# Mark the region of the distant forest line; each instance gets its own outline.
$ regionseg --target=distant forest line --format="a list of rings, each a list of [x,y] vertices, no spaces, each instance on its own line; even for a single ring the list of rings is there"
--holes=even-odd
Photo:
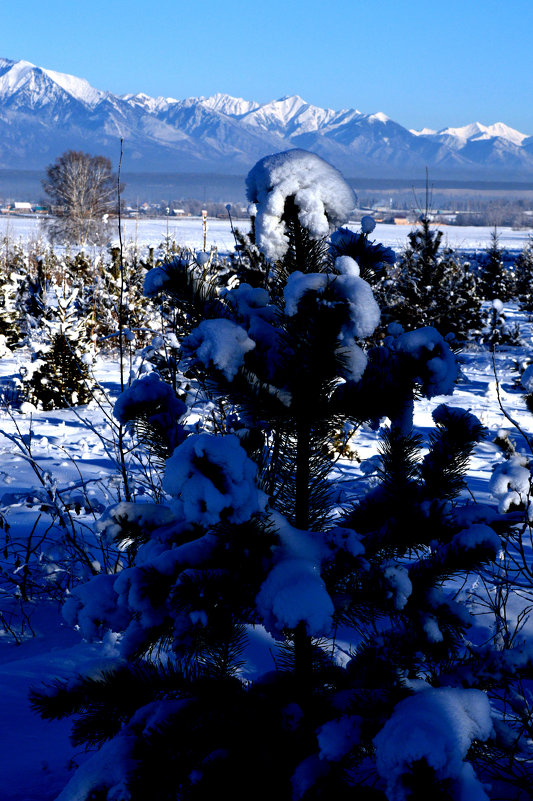
[[[124,185],[123,199],[128,204],[164,202],[173,203],[180,199],[192,199],[205,202],[220,202],[245,203],[245,176],[203,173],[155,173],[122,171],[122,181]],[[445,180],[432,180],[430,175],[433,207],[455,207],[459,210],[475,209],[496,201],[520,202],[525,207],[533,207],[533,182],[499,181],[492,182]],[[380,204],[385,201],[395,208],[409,208],[415,205],[415,196],[422,202],[425,188],[425,177],[406,179],[348,177],[348,181],[358,192],[360,203]],[[0,169],[0,199],[4,202],[14,200],[36,202],[46,199],[41,182],[45,175],[45,170],[16,170]]]

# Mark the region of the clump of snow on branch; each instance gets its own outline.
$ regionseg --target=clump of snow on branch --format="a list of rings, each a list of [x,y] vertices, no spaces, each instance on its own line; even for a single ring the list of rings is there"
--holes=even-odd
[[[533,392],[533,364],[530,364],[525,370],[521,377],[521,384],[528,394]]]
[[[194,357],[205,366],[211,364],[221,371],[228,381],[232,381],[239,369],[243,366],[246,353],[255,348],[255,343],[241,326],[227,319],[203,320],[183,342],[182,346],[184,354]]]
[[[289,247],[283,217],[287,198],[293,198],[301,225],[316,239],[326,236],[335,228],[347,221],[356,204],[355,194],[338,170],[315,154],[299,149],[295,149],[264,157],[252,168],[246,180],[248,200],[255,204],[257,213],[255,225],[257,243],[266,256],[274,260],[281,259]]]
[[[429,642],[442,642],[444,638],[442,633],[438,625],[437,619],[432,615],[425,615],[422,619],[422,627]]]
[[[322,760],[317,755],[313,755],[303,760],[297,767],[291,779],[292,789],[293,787],[292,797],[293,801],[300,801],[317,782],[322,777],[328,775],[330,768],[326,760]]]
[[[177,449],[167,461],[163,485],[164,490],[177,499],[177,504],[185,520],[207,527],[224,520],[237,524],[245,522],[254,514],[264,509],[266,500],[264,494],[257,487],[255,481],[257,470],[255,463],[249,458],[235,435],[217,437],[207,434],[190,435]]]
[[[403,566],[391,560],[384,564],[384,575],[387,585],[387,596],[392,600],[394,605],[397,610],[403,609],[412,593],[412,584],[407,569]]]
[[[501,540],[491,527],[482,523],[478,523],[464,529],[454,536],[451,542],[451,547],[461,551],[469,550],[481,547],[492,552],[495,557],[501,549]]]
[[[103,789],[103,777],[105,777],[106,798],[115,801],[128,801],[131,797],[126,785],[127,776],[133,773],[138,766],[138,762],[132,757],[137,739],[132,734],[123,734],[107,742],[94,754],[87,761],[81,765],[65,788],[57,797],[56,801],[84,801]]]
[[[380,309],[374,297],[372,289],[368,283],[356,275],[339,275],[332,282],[333,289],[336,294],[347,302],[349,311],[350,324],[343,329],[345,337],[363,338],[371,335],[379,323],[380,317]]]
[[[343,337],[355,337],[359,338],[370,336],[374,331],[379,322],[380,316],[380,310],[369,284],[356,275],[331,275],[323,273],[311,273],[305,274],[299,271],[295,271],[289,276],[284,290],[285,312],[290,317],[297,313],[299,304],[303,296],[309,292],[314,291],[321,295],[327,290],[331,291],[333,298],[338,302],[346,304],[348,311],[348,319],[343,329]]]
[[[356,382],[360,380],[367,366],[368,359],[364,351],[355,343],[342,344],[337,350],[337,355],[341,357],[342,363],[339,372],[342,378]]]
[[[295,629],[300,622],[304,622],[308,634],[315,636],[324,635],[330,632],[335,608],[320,575],[319,564],[308,558],[286,558],[282,559],[273,569],[263,584],[256,600],[257,607],[263,618],[267,630],[280,632],[285,628]]]
[[[439,395],[452,394],[457,375],[457,364],[453,353],[441,335],[435,328],[429,326],[412,331],[400,334],[394,344],[396,351],[408,355],[416,362],[417,378],[423,386],[424,394],[429,398]]]
[[[321,292],[330,284],[330,275],[323,273],[309,273],[305,274],[300,271],[294,271],[289,277],[284,289],[285,309],[286,316],[294,316],[298,311],[298,305],[304,295],[312,291]]]
[[[188,700],[176,699],[166,699],[148,704],[138,709],[116,738],[106,743],[79,768],[69,783],[58,797],[56,801],[85,801],[100,795],[103,789],[107,801],[130,801],[132,797],[129,788],[129,780],[140,765],[135,753],[139,735],[148,736],[159,728],[169,724],[188,704]]]
[[[330,721],[320,727],[317,731],[317,739],[320,751],[320,758],[329,761],[340,761],[355,746],[361,741],[361,728],[363,721],[363,717],[356,715],[346,715],[337,720]]]
[[[268,291],[260,287],[255,288],[247,283],[243,283],[236,287],[221,293],[227,303],[228,303],[234,308],[238,315],[249,323],[253,318],[257,316],[264,320],[272,320],[276,310],[274,306],[270,305],[270,297]]]
[[[466,432],[471,436],[475,436],[484,431],[483,426],[478,418],[469,411],[459,407],[452,407],[445,404],[441,404],[432,411],[432,417],[435,423],[443,425],[450,421],[460,422]]]
[[[351,257],[347,255],[343,255],[336,258],[334,266],[336,271],[340,274],[356,276],[358,277],[360,274],[360,270],[359,266],[355,260]]]
[[[117,420],[124,424],[144,413],[149,417],[153,417],[158,414],[165,413],[176,419],[181,418],[187,411],[187,407],[176,395],[172,387],[168,384],[154,371],[132,382],[131,386],[125,389],[118,398],[114,407],[114,415]]]
[[[369,284],[355,274],[332,275],[323,273],[311,273],[305,274],[297,270],[289,276],[284,290],[285,312],[289,317],[298,313],[298,307],[304,295],[314,291],[328,305],[335,303],[344,305],[347,311],[346,320],[339,333],[339,348],[338,353],[342,356],[344,363],[343,377],[356,381],[360,379],[367,365],[367,357],[361,348],[355,343],[354,339],[369,336],[373,333],[380,320],[380,311]],[[349,259],[356,268],[357,266],[353,259]]]
[[[168,286],[172,283],[172,278],[167,266],[155,266],[146,273],[144,280],[143,291],[143,296],[150,298],[156,297],[160,293]]]
[[[115,575],[101,574],[92,578],[90,582],[78,585],[68,597],[63,607],[62,614],[68,625],[79,625],[85,637],[92,639],[101,636],[102,623],[115,631],[120,631],[129,621],[129,613],[127,609],[117,607],[117,597],[114,589]]]
[[[124,529],[124,523],[137,527],[145,532],[151,532],[155,529],[174,520],[175,515],[169,508],[160,504],[122,501],[107,509],[96,524],[96,529],[102,539],[107,543],[111,543],[120,539]]]
[[[391,717],[375,738],[378,771],[387,784],[387,798],[391,801],[407,801],[410,794],[402,779],[410,773],[413,763],[424,759],[435,772],[437,780],[452,780],[455,785],[454,797],[474,801],[488,801],[488,797],[474,773],[472,766],[464,761],[473,740],[487,741],[493,731],[489,700],[486,694],[478,690],[445,687],[425,690],[403,700],[396,707]]]
[[[292,526],[278,513],[272,513],[272,520],[278,532],[280,543],[274,553],[275,564],[262,586],[256,600],[257,608],[263,618],[266,628],[273,632],[280,632],[285,628],[295,628],[301,622],[305,623],[307,633],[315,637],[331,632],[334,607],[320,573],[321,565],[332,559],[339,550],[344,550],[354,556],[362,555],[364,548],[356,533],[337,526],[325,534],[301,530]]]
[[[323,548],[330,549],[331,553],[330,558],[334,558],[339,551],[344,551],[355,557],[360,556],[364,553],[365,549],[360,537],[354,530],[340,526],[336,526],[320,534]],[[325,553],[327,559],[327,551],[326,549]]]
[[[499,502],[499,513],[506,513],[512,507],[525,507],[529,504],[531,489],[530,481],[531,477],[529,460],[525,455],[516,453],[495,468],[489,484],[489,490]]]
[[[370,215],[366,215],[361,218],[361,229],[362,233],[367,235],[373,232],[376,226],[376,222],[374,218]]]

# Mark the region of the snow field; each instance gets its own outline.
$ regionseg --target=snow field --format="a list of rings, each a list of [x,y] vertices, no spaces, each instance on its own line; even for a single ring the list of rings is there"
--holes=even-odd
[[[125,245],[143,247],[156,246],[168,236],[182,246],[197,249],[203,249],[203,230],[201,217],[188,218],[123,219],[123,240]],[[470,250],[483,249],[489,244],[494,228],[484,226],[439,226],[444,232],[442,245],[458,249]],[[10,217],[5,219],[0,219],[0,238],[8,236],[16,240],[35,240],[42,237],[42,220],[33,217]],[[220,252],[227,252],[234,249],[234,241],[229,220],[208,219],[207,246],[216,246]],[[406,243],[408,234],[412,229],[412,225],[395,225],[378,223],[371,237],[384,245],[401,249]],[[498,229],[500,245],[503,249],[520,250],[533,232],[533,229],[516,230],[503,227]],[[234,226],[245,231],[249,230],[249,220],[234,220]],[[359,230],[359,224],[350,222],[347,227]],[[114,242],[118,244],[118,232]]]

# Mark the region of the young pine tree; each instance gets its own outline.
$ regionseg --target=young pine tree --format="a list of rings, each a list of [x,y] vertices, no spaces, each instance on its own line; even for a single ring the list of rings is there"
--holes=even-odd
[[[387,304],[383,311],[385,321],[399,323],[407,330],[426,325],[434,326],[443,336],[451,334],[459,341],[466,339],[482,327],[481,300],[478,296],[476,280],[468,264],[464,262],[449,248],[441,249],[443,233],[432,226],[427,210],[420,218],[417,228],[408,234],[409,244],[398,260],[395,269],[391,271],[392,287],[386,297]]]
[[[485,322],[480,341],[485,342],[492,346],[499,345],[519,345],[521,341],[520,329],[518,324],[511,325],[507,323],[503,302],[498,299],[494,299],[488,306]]]
[[[515,261],[515,297],[521,308],[529,312],[533,312],[533,239],[530,237]]]
[[[498,233],[495,226],[491,236],[491,244],[487,249],[480,269],[479,280],[480,293],[484,300],[498,299],[504,302],[511,300],[515,294],[515,276],[514,271],[504,260],[504,252],[500,246]]]
[[[64,285],[55,287],[56,301],[54,309],[48,308],[48,318],[41,317],[43,327],[48,333],[48,342],[40,345],[28,370],[23,376],[22,390],[27,400],[39,408],[46,410],[87,404],[93,396],[97,384],[89,371],[83,355],[89,350],[86,321],[79,317],[79,312],[76,306],[77,290],[71,291]]]
[[[255,236],[269,269],[256,268],[264,278],[217,293],[193,263],[178,260],[160,267],[146,281],[149,295],[157,288],[178,303],[183,315],[182,360],[217,410],[202,431],[183,425],[186,409],[163,382],[150,376],[138,380],[121,396],[115,411],[122,423],[138,417],[147,425],[175,431],[177,444],[164,469],[167,504],[118,504],[100,526],[131,550],[136,562],[117,575],[100,575],[71,594],[64,615],[91,637],[109,628],[121,632],[121,659],[104,671],[33,692],[33,705],[47,718],[74,716],[73,742],[97,749],[59,797],[63,800],[199,801],[225,792],[236,801],[371,799],[487,798],[470,760],[476,747],[496,742],[485,684],[488,655],[466,642],[471,615],[455,598],[465,573],[495,558],[500,546],[485,511],[458,503],[469,453],[484,432],[472,414],[438,406],[426,456],[412,426],[414,396],[451,393],[456,375],[455,360],[442,336],[432,327],[387,337],[382,347],[366,349],[365,342],[379,323],[379,308],[353,257],[332,255],[327,238],[331,228],[346,221],[354,203],[354,194],[338,172],[314,154],[294,150],[262,159],[247,177],[248,196],[256,204]],[[381,450],[381,484],[361,499],[340,495],[323,448],[333,425],[373,420],[384,414],[392,421]]]

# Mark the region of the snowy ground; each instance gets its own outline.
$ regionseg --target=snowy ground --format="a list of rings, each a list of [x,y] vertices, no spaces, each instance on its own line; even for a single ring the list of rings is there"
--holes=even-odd
[[[152,245],[157,246],[167,235],[181,245],[199,249],[203,248],[203,230],[201,218],[197,217],[184,218],[126,219],[123,222],[123,240],[125,244],[135,243],[139,246]],[[473,250],[484,248],[489,244],[494,228],[482,227],[440,226],[444,233],[444,243],[456,249]],[[37,218],[11,217],[0,219],[0,239],[7,234],[12,238],[25,240],[38,239],[42,234],[42,220]],[[209,219],[208,224],[207,240],[208,246],[216,246],[220,252],[232,250],[234,243],[229,220]],[[390,225],[378,224],[373,235],[376,240],[394,248],[400,248],[405,245],[407,236],[412,229],[411,225]],[[519,251],[532,233],[533,229],[516,230],[503,227],[498,230],[501,248]],[[248,220],[235,220],[233,224],[246,232],[249,228]],[[353,223],[354,230],[358,230],[359,226]]]
[[[68,744],[69,722],[50,723],[41,721],[27,706],[28,687],[61,675],[87,671],[114,654],[113,639],[94,644],[84,643],[78,633],[62,623],[56,604],[29,606],[34,636],[28,636],[18,645],[7,634],[0,638],[0,731],[3,737],[0,752],[0,796],[3,801],[52,801],[83,757]],[[82,501],[73,513],[80,526],[92,527],[98,510],[118,500],[120,487],[116,466],[104,444],[110,429],[101,409],[96,406],[73,411],[37,412],[30,413],[0,411],[0,508],[9,524],[11,541],[21,538],[36,525],[37,533],[47,524],[46,495],[26,452],[17,448],[12,437],[30,444],[35,465],[52,487],[74,502],[77,495],[91,500],[96,511],[94,516]],[[528,448],[499,407],[491,353],[483,348],[470,346],[460,356],[461,378],[452,397],[419,402],[414,423],[423,432],[432,427],[431,412],[442,401],[474,412],[489,430],[490,436],[476,450],[469,469],[469,492],[479,501],[490,501],[488,486],[494,465],[503,461],[502,453],[492,441],[501,427],[513,432],[518,448]],[[533,431],[533,419],[525,408],[513,364],[531,356],[532,326],[526,316],[510,306],[507,320],[520,323],[524,344],[521,348],[502,349],[495,357],[503,407],[526,432]],[[340,461],[335,468],[347,497],[373,479],[354,461]],[[166,221],[126,222],[126,236],[155,244],[166,234]],[[201,248],[201,220],[188,219],[171,222],[168,232],[181,243]],[[467,248],[482,246],[490,240],[490,229],[445,229],[451,244]],[[115,362],[99,360],[96,375],[113,399],[118,393],[118,368]],[[209,221],[209,243],[216,242],[221,250],[228,250],[232,242],[229,224],[222,221]],[[0,388],[10,385],[25,357],[20,352],[13,357],[0,359]],[[354,445],[363,461],[376,454],[377,434],[368,429],[359,432]],[[38,231],[38,220],[9,219],[9,235],[29,237]],[[375,233],[378,240],[396,246],[409,229],[380,225]],[[519,249],[529,233],[502,229],[502,245]]]

